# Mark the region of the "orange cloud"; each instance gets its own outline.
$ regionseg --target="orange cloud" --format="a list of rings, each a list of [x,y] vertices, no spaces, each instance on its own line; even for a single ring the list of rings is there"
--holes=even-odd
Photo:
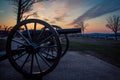
[[[46,9],[39,3],[34,3],[36,4],[33,4],[34,9],[37,9],[37,11],[44,10]]]

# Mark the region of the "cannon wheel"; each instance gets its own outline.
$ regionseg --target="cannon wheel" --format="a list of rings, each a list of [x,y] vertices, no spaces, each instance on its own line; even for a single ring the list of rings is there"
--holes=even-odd
[[[66,53],[69,47],[69,40],[67,34],[59,34],[59,38],[61,43],[62,48],[62,52],[61,57],[63,57]],[[52,25],[52,27],[56,30],[57,30],[61,29],[62,31],[62,28],[56,25]]]
[[[30,77],[34,77],[41,76],[45,75],[54,70],[54,69],[57,65],[60,59],[61,55],[61,46],[58,34],[49,24],[43,21],[35,19],[30,19],[21,22],[14,27],[9,34],[8,38],[7,39],[7,43],[6,50],[8,55],[9,53],[9,60],[13,67],[19,72],[25,76]],[[48,55],[54,58],[54,60],[52,62],[46,59],[43,55],[47,55],[45,54],[50,54]],[[52,48],[55,50],[52,52],[47,50],[50,48]],[[51,40],[54,40],[54,44],[50,44]],[[51,33],[50,34],[46,33],[49,29]],[[41,30],[40,32],[37,30]]]

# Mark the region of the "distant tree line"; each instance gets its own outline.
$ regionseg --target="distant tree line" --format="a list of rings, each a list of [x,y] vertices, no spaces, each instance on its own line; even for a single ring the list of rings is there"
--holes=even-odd
[[[0,36],[7,36],[9,32],[10,30],[11,32],[12,26],[10,26],[2,25],[4,26],[0,25]]]
[[[116,15],[112,15],[114,16],[110,16],[110,17],[106,19],[107,21],[106,27],[111,30],[114,34],[115,40],[118,40],[118,32],[120,32],[120,16]],[[86,29],[88,25],[87,23],[86,25],[84,21],[80,21],[82,22],[75,24],[74,28],[75,27],[77,27],[81,28],[81,32],[83,36],[84,32]]]

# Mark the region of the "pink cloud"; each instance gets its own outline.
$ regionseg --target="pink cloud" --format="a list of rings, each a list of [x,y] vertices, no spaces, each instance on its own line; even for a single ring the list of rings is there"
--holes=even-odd
[[[45,10],[45,9],[40,3],[36,3],[32,6],[36,9],[37,9],[37,11],[41,10]]]

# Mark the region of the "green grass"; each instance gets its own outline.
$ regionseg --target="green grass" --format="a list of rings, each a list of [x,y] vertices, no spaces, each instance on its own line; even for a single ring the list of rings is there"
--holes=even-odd
[[[5,47],[6,43],[5,45],[6,41],[4,39],[0,39],[0,51],[6,50],[5,49]]]
[[[70,37],[70,46],[69,50],[74,51],[91,51],[102,55],[107,56],[120,61],[120,41],[108,40],[93,39],[83,38],[78,38],[72,39],[74,38],[71,39]]]

